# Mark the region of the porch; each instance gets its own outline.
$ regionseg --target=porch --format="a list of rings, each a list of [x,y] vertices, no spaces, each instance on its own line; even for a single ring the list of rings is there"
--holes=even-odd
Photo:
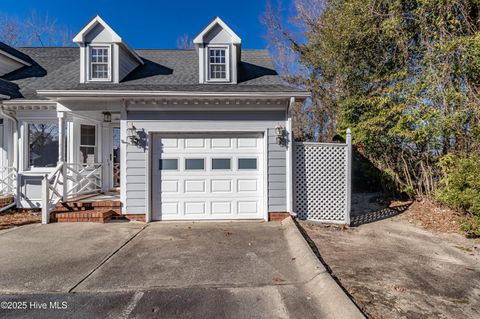
[[[51,215],[53,221],[61,221],[72,216],[72,212],[81,211],[86,214],[82,218],[102,218],[103,221],[121,213],[121,206],[119,197],[120,177],[120,114],[101,111],[75,111],[59,110],[56,103],[50,104],[19,106],[11,105],[3,108],[0,115],[3,119],[1,126],[0,196],[13,197],[16,207],[22,209],[42,209],[43,214],[42,223],[48,223]],[[104,217],[108,207],[112,212],[111,216]],[[94,215],[102,210],[102,216]],[[92,196],[102,194],[102,197]]]

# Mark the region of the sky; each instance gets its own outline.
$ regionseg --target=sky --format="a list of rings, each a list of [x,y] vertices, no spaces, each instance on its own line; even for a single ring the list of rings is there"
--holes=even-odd
[[[177,39],[183,34],[188,34],[192,40],[215,16],[219,16],[242,40],[242,47],[249,49],[261,49],[267,47],[266,30],[260,20],[266,5],[266,0],[230,0],[218,1],[184,0],[128,0],[82,0],[78,1],[64,0],[0,0],[0,15],[12,15],[21,18],[29,15],[33,9],[40,16],[46,15],[57,20],[57,24],[64,26],[74,35],[94,16],[98,13],[132,48],[177,48]]]

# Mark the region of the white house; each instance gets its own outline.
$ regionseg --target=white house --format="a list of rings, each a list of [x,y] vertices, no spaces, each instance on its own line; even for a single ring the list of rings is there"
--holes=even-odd
[[[3,192],[13,194],[18,208],[41,207],[48,213],[57,202],[64,202],[85,193],[105,193],[119,189],[122,214],[147,220],[254,219],[268,219],[269,213],[292,212],[293,200],[292,132],[290,111],[293,103],[304,100],[310,95],[301,89],[285,84],[275,71],[271,58],[266,50],[242,50],[240,38],[217,16],[194,40],[195,50],[133,49],[111,28],[97,15],[73,38],[78,47],[32,48],[13,48],[0,43],[0,87],[1,147],[0,162]]]

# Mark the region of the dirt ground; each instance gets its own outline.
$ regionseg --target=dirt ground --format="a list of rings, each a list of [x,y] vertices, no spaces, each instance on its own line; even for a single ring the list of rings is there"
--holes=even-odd
[[[40,222],[41,218],[40,215],[36,215],[29,212],[17,212],[13,210],[0,213],[0,230],[14,227],[32,223]]]
[[[314,244],[313,248],[345,289],[369,318],[480,318],[480,239],[467,239],[456,232],[459,217],[441,209],[432,211],[429,204],[415,203],[395,203],[395,208],[385,208],[385,204],[373,194],[363,194],[352,197],[353,216],[352,221],[357,226],[348,228],[319,225],[300,221],[300,225]]]

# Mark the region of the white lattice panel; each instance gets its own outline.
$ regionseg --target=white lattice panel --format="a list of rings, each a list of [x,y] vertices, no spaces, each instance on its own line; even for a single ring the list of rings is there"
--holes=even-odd
[[[349,219],[347,212],[349,208],[348,202],[349,198],[348,193],[350,190],[348,186],[348,146],[344,144],[302,143],[295,143],[294,156],[295,173],[294,186],[294,209],[299,219],[308,220],[342,223],[343,222],[348,223]]]

